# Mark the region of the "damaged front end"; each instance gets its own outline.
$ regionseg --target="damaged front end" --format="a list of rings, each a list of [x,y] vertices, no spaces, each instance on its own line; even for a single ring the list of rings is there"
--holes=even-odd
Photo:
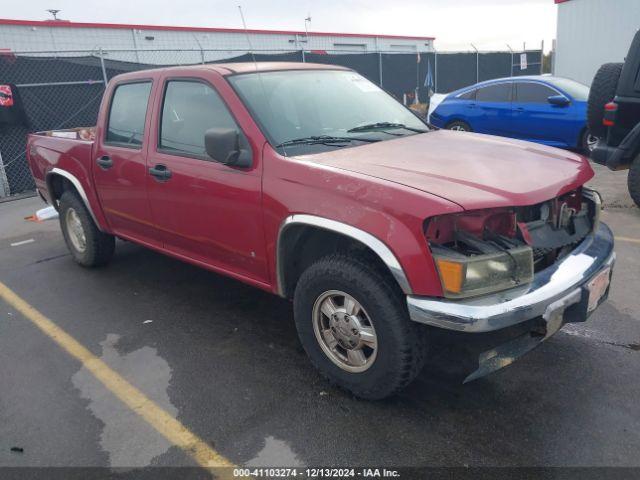
[[[522,240],[532,247],[535,267],[537,271],[547,267],[568,254],[590,233],[598,227],[601,208],[601,200],[599,194],[592,190],[582,189],[567,194],[561,197],[530,207],[523,207],[516,209],[518,231]]]
[[[425,222],[425,232],[441,281],[444,298],[408,297],[409,312],[413,320],[442,328],[470,332],[489,332],[528,322],[529,330],[523,335],[481,354],[479,358],[479,368],[464,381],[470,381],[510,364],[558,331],[564,323],[584,321],[607,296],[615,255],[613,251],[613,237],[607,226],[600,223],[601,202],[597,192],[582,188],[545,202],[531,206],[482,210],[433,218]]]
[[[533,206],[481,210],[432,218],[426,222],[425,232],[439,272],[445,298],[465,298],[514,287],[531,282],[535,273],[548,267],[569,254],[599,223],[600,197],[595,191],[581,189]]]

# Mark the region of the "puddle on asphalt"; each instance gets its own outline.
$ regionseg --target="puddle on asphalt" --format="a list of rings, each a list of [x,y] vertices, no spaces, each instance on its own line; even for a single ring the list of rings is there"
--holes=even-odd
[[[287,443],[272,436],[265,437],[265,445],[257,454],[254,458],[243,464],[248,467],[267,467],[275,465],[285,465],[288,467],[303,467],[304,465]]]
[[[73,385],[80,391],[82,397],[89,401],[88,407],[92,412],[104,425],[100,438],[100,444],[103,450],[108,453],[110,467],[144,467],[150,465],[154,458],[166,452],[173,445],[135,413],[127,407],[97,380],[85,367],[72,376]],[[159,356],[156,349],[146,346],[122,356],[115,347],[120,337],[116,334],[108,334],[105,340],[101,342],[102,350],[101,360],[124,377],[164,410],[175,418],[178,410],[170,401],[167,391],[171,378],[171,369],[166,361]]]

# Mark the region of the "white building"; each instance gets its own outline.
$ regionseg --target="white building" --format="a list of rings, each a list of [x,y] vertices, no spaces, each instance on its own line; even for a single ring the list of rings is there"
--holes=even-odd
[[[623,62],[635,32],[640,28],[640,0],[555,0],[558,10],[555,64],[554,74],[571,78],[590,86],[597,69],[605,62]]]
[[[25,52],[50,52],[95,51],[100,49],[109,51],[109,58],[147,63],[196,63],[203,60],[208,61],[240,55],[250,51],[246,32],[241,29],[205,28],[119,24],[80,23],[64,21],[33,21],[0,19],[0,51]],[[300,51],[324,53],[371,53],[380,51],[404,53],[433,51],[434,37],[397,36],[391,35],[313,32],[293,31],[247,30],[254,52],[275,53],[287,51]],[[180,59],[175,58],[179,49]]]

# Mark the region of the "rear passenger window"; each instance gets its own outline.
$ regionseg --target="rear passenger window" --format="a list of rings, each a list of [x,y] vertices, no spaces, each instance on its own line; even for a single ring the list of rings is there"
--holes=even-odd
[[[549,96],[559,95],[556,91],[544,85],[536,83],[516,83],[515,86],[516,93],[515,98],[517,103],[547,103]]]
[[[106,138],[106,142],[116,143],[127,146],[138,147],[143,143],[145,121],[148,101],[151,88],[151,82],[124,84],[117,87],[113,95],[109,116]]]
[[[511,102],[511,83],[503,83],[499,84],[491,85],[478,89],[476,95],[476,100],[479,102]]]
[[[159,148],[169,151],[174,154],[182,154],[207,158],[204,141],[205,132],[212,128],[221,128],[238,129],[237,125],[220,97],[215,90],[206,84],[195,81],[170,81],[167,85],[164,99],[160,131]]]

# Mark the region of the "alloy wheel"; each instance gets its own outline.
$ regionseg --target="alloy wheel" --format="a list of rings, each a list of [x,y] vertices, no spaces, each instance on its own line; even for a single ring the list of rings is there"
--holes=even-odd
[[[82,223],[75,209],[71,208],[68,208],[65,215],[65,220],[68,236],[73,246],[78,252],[83,253],[86,249],[86,237]]]
[[[378,351],[378,339],[373,325],[369,316],[360,303],[347,293],[335,289],[324,293],[317,298],[313,308],[313,327],[316,338],[325,355],[336,365],[346,371],[354,373],[362,372],[370,368],[376,359]]]

